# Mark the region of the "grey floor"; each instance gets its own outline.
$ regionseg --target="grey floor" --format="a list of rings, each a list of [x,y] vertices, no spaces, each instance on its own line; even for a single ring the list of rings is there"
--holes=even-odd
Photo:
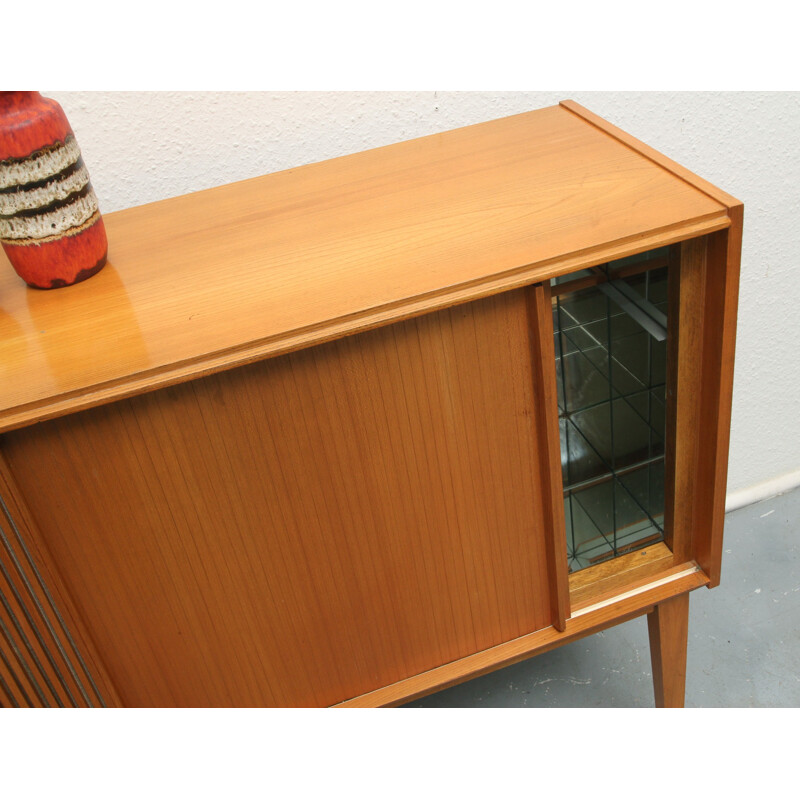
[[[701,587],[690,595],[690,623],[687,663],[686,707],[800,707],[800,570],[798,540],[800,533],[800,489],[729,513],[726,518],[722,581],[713,591]],[[654,707],[646,617],[642,617],[577,642],[408,704],[406,707]]]

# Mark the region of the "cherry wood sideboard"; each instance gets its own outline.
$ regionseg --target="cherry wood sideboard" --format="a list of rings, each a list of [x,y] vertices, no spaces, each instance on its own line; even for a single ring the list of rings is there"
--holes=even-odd
[[[399,704],[647,613],[657,706],[683,704],[690,591],[720,580],[743,204],[569,100],[558,105],[106,215],[110,262],[85,283],[53,291],[27,289],[0,255],[0,703],[9,706],[386,706]]]

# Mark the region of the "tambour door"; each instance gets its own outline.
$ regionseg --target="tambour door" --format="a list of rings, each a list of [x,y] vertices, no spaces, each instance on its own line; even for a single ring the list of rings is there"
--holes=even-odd
[[[507,292],[3,434],[0,447],[21,499],[29,509],[38,544],[53,564],[123,704],[134,706],[283,706],[335,704],[551,625],[562,628],[568,615],[563,512],[560,500],[556,390],[549,287],[539,285]]]

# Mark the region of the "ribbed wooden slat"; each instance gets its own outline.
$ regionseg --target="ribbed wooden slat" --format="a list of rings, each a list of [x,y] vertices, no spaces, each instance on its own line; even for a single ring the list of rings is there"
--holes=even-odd
[[[17,536],[17,525],[5,503],[0,501],[0,648],[2,652],[0,671],[0,698],[4,695],[10,704],[24,706],[67,707],[84,707],[103,703],[98,696],[56,609],[24,545]]]

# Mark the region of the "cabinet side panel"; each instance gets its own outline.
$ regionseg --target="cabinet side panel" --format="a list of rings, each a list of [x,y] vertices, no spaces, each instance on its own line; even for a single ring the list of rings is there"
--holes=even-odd
[[[525,295],[519,290],[7,434],[6,452],[17,481],[35,500],[38,525],[126,705],[330,706],[550,625],[552,617],[545,538],[551,531],[538,489],[541,480]]]
[[[89,707],[119,704],[119,699],[55,571],[48,553],[43,548],[37,531],[0,452],[0,704],[27,707]]]
[[[676,562],[695,559],[709,578],[709,588],[716,586],[720,579],[731,411],[742,223],[742,206],[731,208],[731,229],[684,242],[680,246],[680,272],[672,282],[670,311],[678,317],[677,336],[671,353],[670,394],[671,409],[669,438],[667,495],[671,498],[666,521]]]
[[[710,379],[704,387],[701,425],[708,443],[700,451],[699,472],[706,487],[698,527],[701,534],[697,544],[696,559],[710,579],[709,589],[720,583],[732,405],[735,348],[744,207],[738,204],[729,210],[732,224],[729,230],[708,235],[708,286],[704,314],[709,334],[705,337],[703,356],[706,371]]]

